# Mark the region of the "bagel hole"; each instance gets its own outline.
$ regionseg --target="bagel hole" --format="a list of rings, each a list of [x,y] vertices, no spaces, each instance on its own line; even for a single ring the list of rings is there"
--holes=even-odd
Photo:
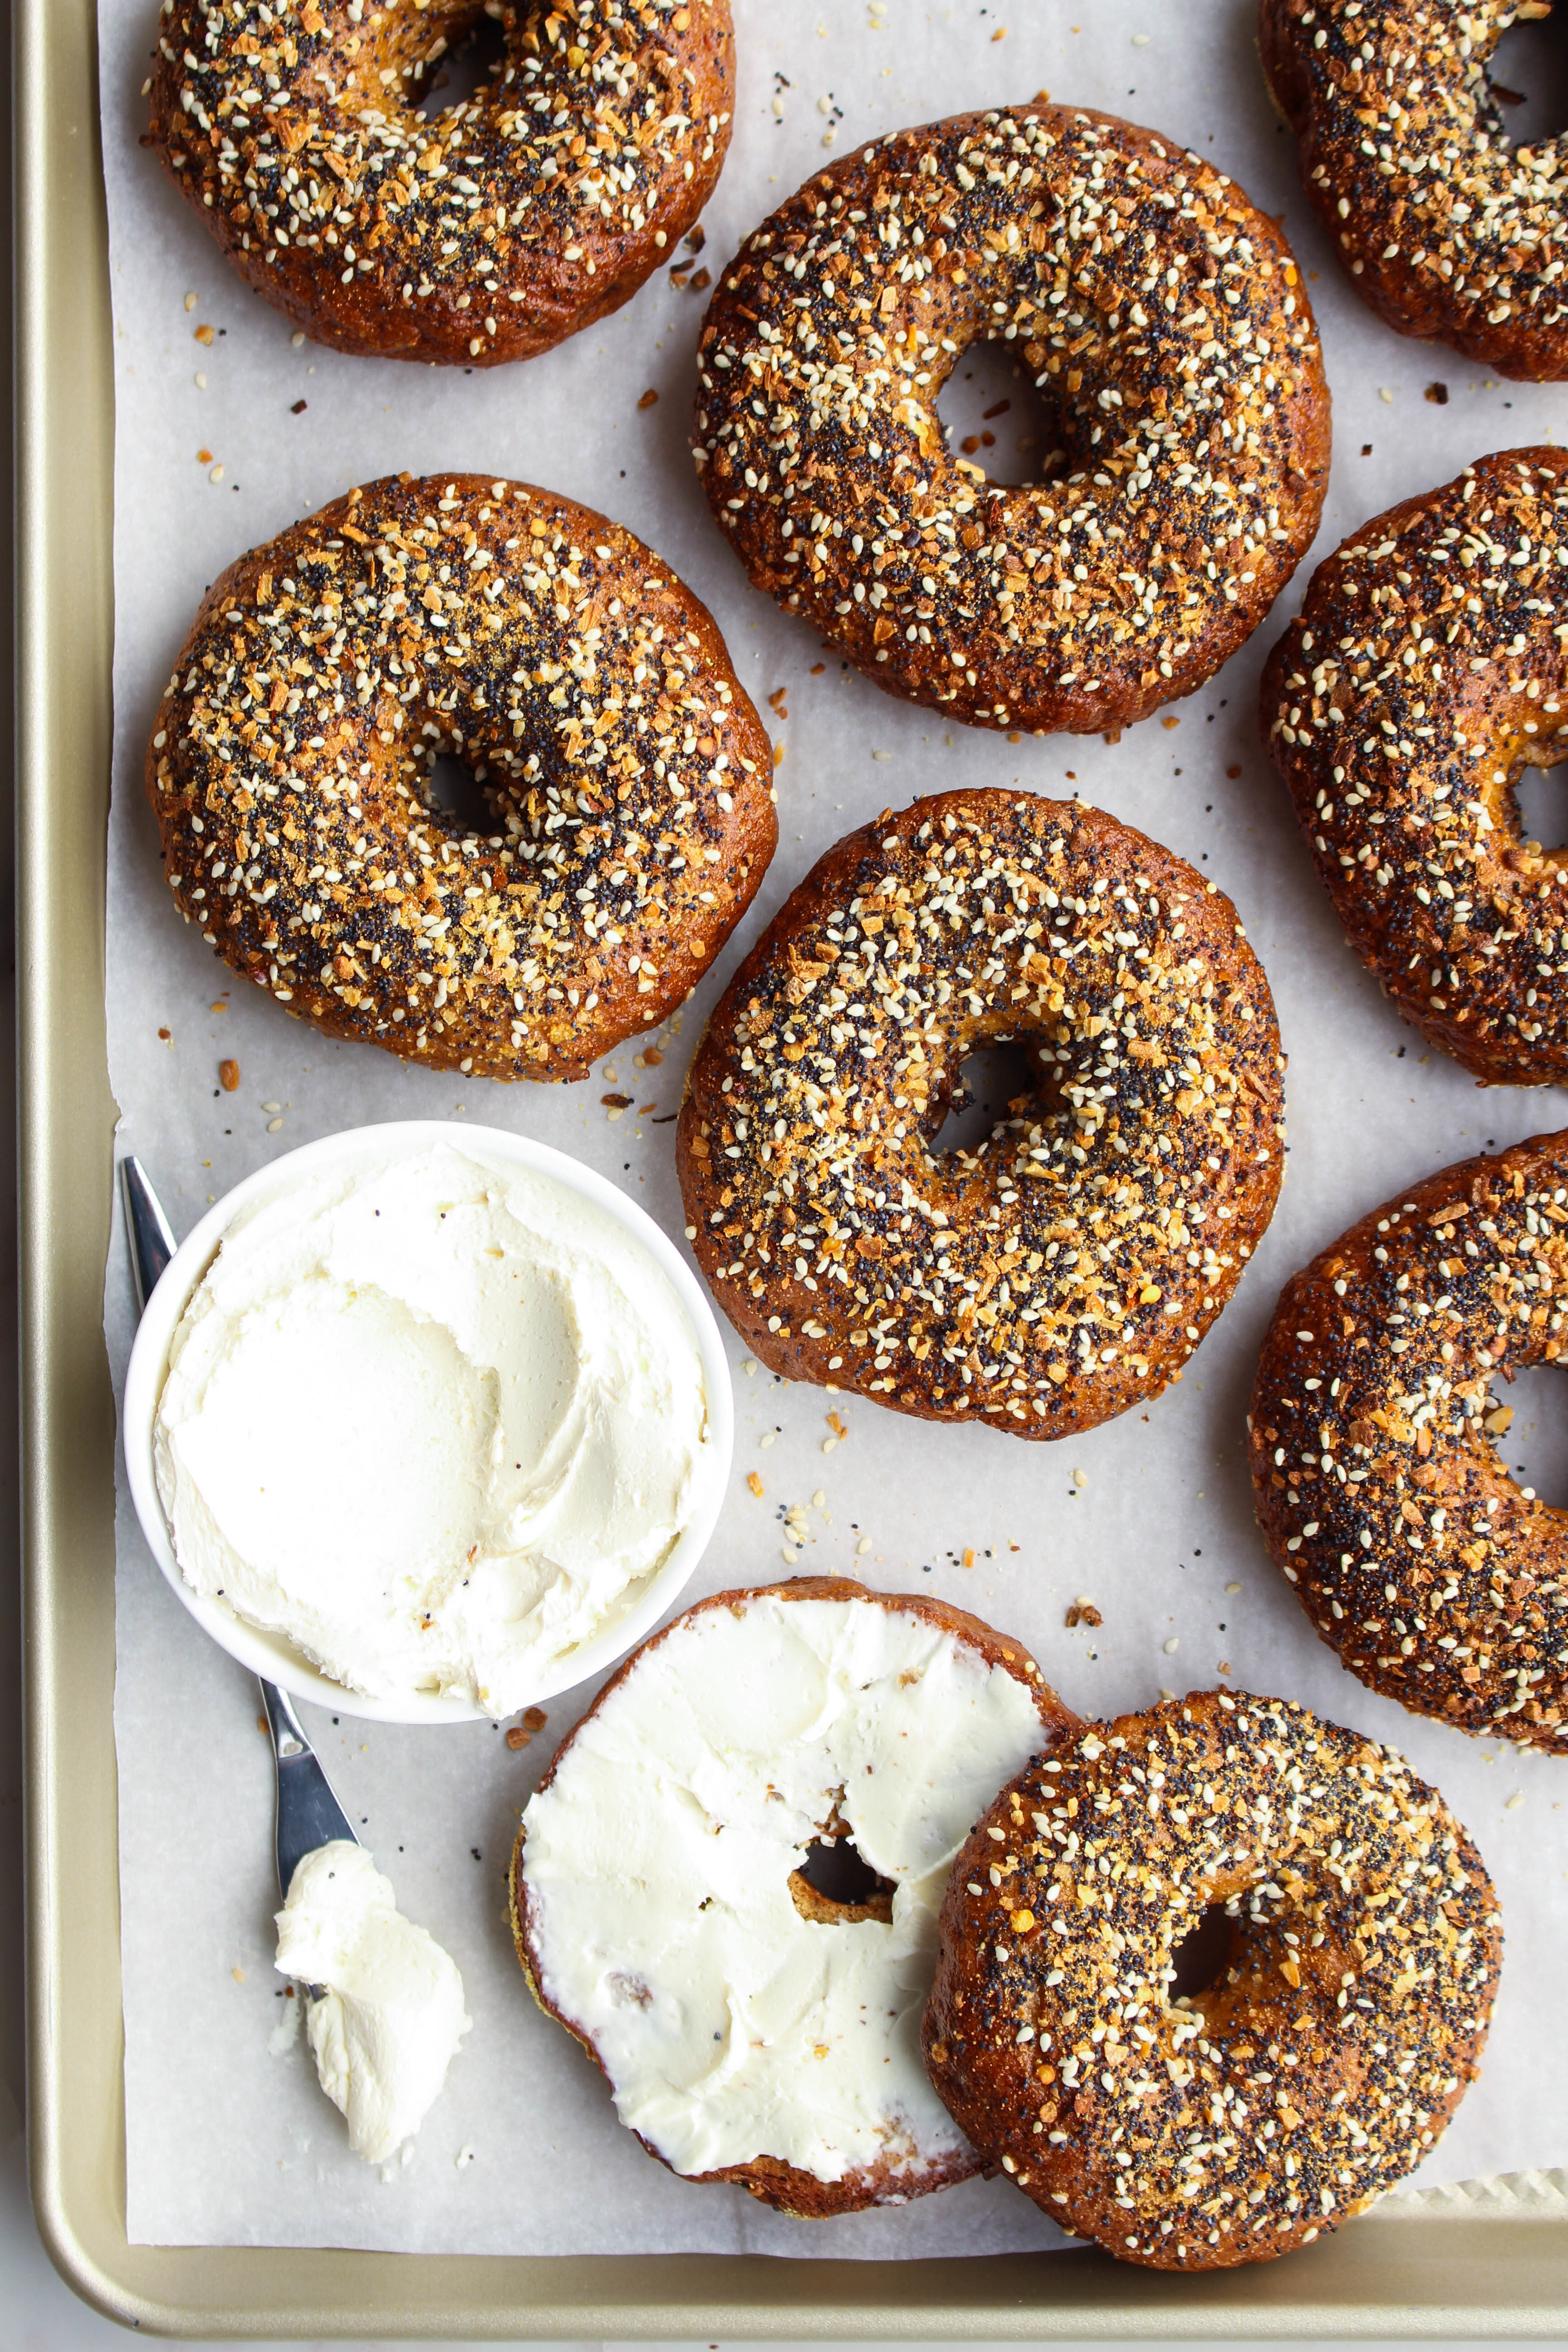
[[[1563,1390],[1562,1370],[1554,1365],[1542,1364],[1517,1370],[1510,1383],[1501,1372],[1492,1383],[1482,1423],[1494,1445],[1500,1465],[1530,1496],[1554,1508],[1568,1508],[1568,1393]]]
[[[1563,790],[1568,779],[1562,772],[1568,760],[1568,748],[1553,742],[1537,752],[1532,745],[1510,778],[1509,790],[1521,840],[1549,851],[1562,851],[1568,844],[1568,797]]]
[[[1534,147],[1560,136],[1568,127],[1568,24],[1558,11],[1552,17],[1516,22],[1499,38],[1486,68],[1496,124],[1513,147]]]
[[[485,787],[473,769],[452,754],[437,752],[429,763],[426,789],[426,803],[433,812],[447,819],[453,837],[479,836],[489,841],[498,834],[496,814]]]
[[[929,1145],[933,1155],[978,1155],[999,1126],[1011,1118],[1037,1117],[1050,1108],[1046,1074],[1040,1066],[1038,1044],[1027,1038],[994,1039],[964,1058],[945,1104],[945,1116]]]
[[[803,1864],[790,1876],[791,1890],[797,1910],[815,1924],[848,1924],[869,1917],[890,1925],[894,1885],[872,1869],[847,1833],[833,1837],[819,1837],[808,1846]]]
[[[938,394],[936,407],[951,452],[998,485],[1014,487],[1039,483],[1066,468],[1067,452],[1058,421],[1011,346],[989,342],[972,345],[962,353]]]
[[[1166,1989],[1166,1999],[1174,2005],[1190,2004],[1192,1998],[1214,1988],[1227,1966],[1235,1924],[1223,1904],[1209,1905],[1198,1921],[1172,1950],[1170,1963],[1172,1974]]]
[[[426,121],[484,96],[506,66],[506,40],[500,23],[486,9],[477,9],[470,22],[458,28],[438,58],[426,66],[421,79],[414,86],[420,92],[415,110]]]

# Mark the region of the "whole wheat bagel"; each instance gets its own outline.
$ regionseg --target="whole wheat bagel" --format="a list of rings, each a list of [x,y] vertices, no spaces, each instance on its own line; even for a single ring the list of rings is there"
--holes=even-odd
[[[754,232],[719,278],[700,341],[693,446],[712,513],[752,579],[889,691],[980,726],[1084,732],[1117,728],[1195,690],[1254,631],[1315,536],[1329,470],[1329,404],[1319,344],[1301,276],[1279,230],[1225,174],[1176,142],[1105,114],[1041,102],[943,121],[873,142],[815,176]],[[1056,445],[1037,484],[1003,488],[949,451],[936,407],[943,384],[973,344],[999,341],[1036,380]]]
[[[928,1594],[878,1594],[843,1579],[805,1579],[700,1601],[633,1654],[561,1748],[524,1813],[511,1867],[513,1935],[531,1989],[602,2068],[621,2116],[652,2154],[689,2179],[737,2185],[778,2210],[815,2219],[910,2200],[982,2168],[925,2081],[917,2043],[947,1864],[1000,1780],[1056,1746],[1076,1724],[1020,1645]],[[808,1875],[816,1852],[849,1841],[867,1887],[847,1900],[819,1890]]]
[[[369,1041],[428,1066],[499,1077],[574,1078],[619,1040],[654,1025],[689,992],[752,898],[777,841],[767,740],[710,614],[649,548],[602,516],[531,485],[460,475],[384,479],[353,491],[230,565],[205,597],[156,714],[145,775],[176,903],[235,971],[331,1035]],[[442,810],[431,795],[432,762],[443,751],[468,764],[486,803],[480,824]]]
[[[698,217],[719,175],[732,124],[734,67],[730,0],[562,0],[548,11],[508,0],[274,0],[264,8],[211,0],[172,0],[159,20],[148,143],[247,282],[316,341],[341,351],[465,366],[490,366],[544,352],[628,299]],[[500,25],[505,54],[494,78],[468,100],[427,116],[420,111],[440,58],[483,14]]]
[[[1183,1367],[1231,1294],[1272,1213],[1282,1174],[1282,1055],[1268,984],[1231,905],[1195,868],[1103,812],[996,789],[954,791],[888,813],[837,845],[797,887],[731,981],[692,1063],[678,1129],[678,1168],[696,1257],[720,1304],[761,1360],[786,1377],[837,1386],[936,1422],[983,1420],[1020,1436],[1048,1439],[1090,1427],[1154,1396]],[[1025,1047],[1034,1078],[973,1151],[933,1151],[968,1055],[1006,1038]]]
[[[1497,1987],[1502,1942],[1496,1896],[1478,1852],[1458,1822],[1396,1753],[1283,1701],[1211,1691],[1080,1729],[1004,1791],[955,1861],[942,1908],[941,1956],[922,2033],[931,2078],[966,2135],[1060,2226],[1133,2264],[1189,2273],[1268,2260],[1329,2231],[1402,2179],[1431,2150],[1477,2069]],[[1172,2000],[1173,1953],[1215,1905],[1230,1919],[1227,1960],[1209,1989]]]

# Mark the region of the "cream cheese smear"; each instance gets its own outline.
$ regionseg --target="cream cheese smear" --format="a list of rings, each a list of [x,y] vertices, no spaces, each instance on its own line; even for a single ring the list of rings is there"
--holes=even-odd
[[[497,1717],[534,1697],[542,1674],[622,1616],[703,1505],[714,1470],[699,1341],[679,1299],[654,1257],[608,1212],[554,1177],[438,1145],[301,1179],[237,1217],[176,1328],[153,1431],[157,1486],[184,1578],[254,1624],[281,1633],[345,1686],[383,1700],[435,1693],[459,1696]]]
[[[640,1650],[577,1729],[524,1811],[522,1862],[532,1960],[546,2001],[594,2046],[620,2116],[675,2171],[689,2177],[771,2158],[829,2183],[882,2165],[897,2179],[969,2151],[925,2074],[918,2033],[936,1958],[939,1910],[954,1853],[994,1796],[1047,1742],[1035,1698],[1024,1682],[894,1596],[792,1600],[765,1591],[696,1610]],[[864,1861],[892,1887],[889,1920],[819,1925],[795,1901],[791,1880],[829,1818],[838,1819]]]
[[[394,1888],[363,1847],[337,1840],[305,1854],[295,1867],[278,1925],[277,1969],[310,1991],[305,2023],[322,2089],[344,2115],[353,2151],[372,2163],[385,2163],[414,2136],[443,2087],[450,2061],[469,2027],[460,1975],[451,1958],[426,1932],[398,1912]]]

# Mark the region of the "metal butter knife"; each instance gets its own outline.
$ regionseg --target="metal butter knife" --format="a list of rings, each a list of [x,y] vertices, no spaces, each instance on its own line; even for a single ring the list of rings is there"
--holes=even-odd
[[[280,1895],[286,1897],[294,1869],[304,1854],[331,1841],[359,1842],[303,1730],[289,1696],[275,1683],[258,1677],[273,1747],[276,1780],[275,1856]],[[127,1155],[119,1164],[138,1312],[142,1312],[156,1283],[174,1252],[175,1244],[164,1213],[138,1159]]]

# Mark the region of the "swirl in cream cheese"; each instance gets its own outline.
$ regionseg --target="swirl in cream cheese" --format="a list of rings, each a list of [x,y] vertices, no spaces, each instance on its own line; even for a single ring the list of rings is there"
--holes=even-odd
[[[254,1624],[281,1633],[337,1681],[376,1698],[453,1693],[499,1717],[537,1695],[542,1674],[622,1616],[701,1507],[713,1470],[700,1343],[672,1286],[648,1252],[605,1211],[555,1179],[442,1145],[305,1177],[236,1218],[175,1332],[153,1432],[157,1484],[182,1574]]]

